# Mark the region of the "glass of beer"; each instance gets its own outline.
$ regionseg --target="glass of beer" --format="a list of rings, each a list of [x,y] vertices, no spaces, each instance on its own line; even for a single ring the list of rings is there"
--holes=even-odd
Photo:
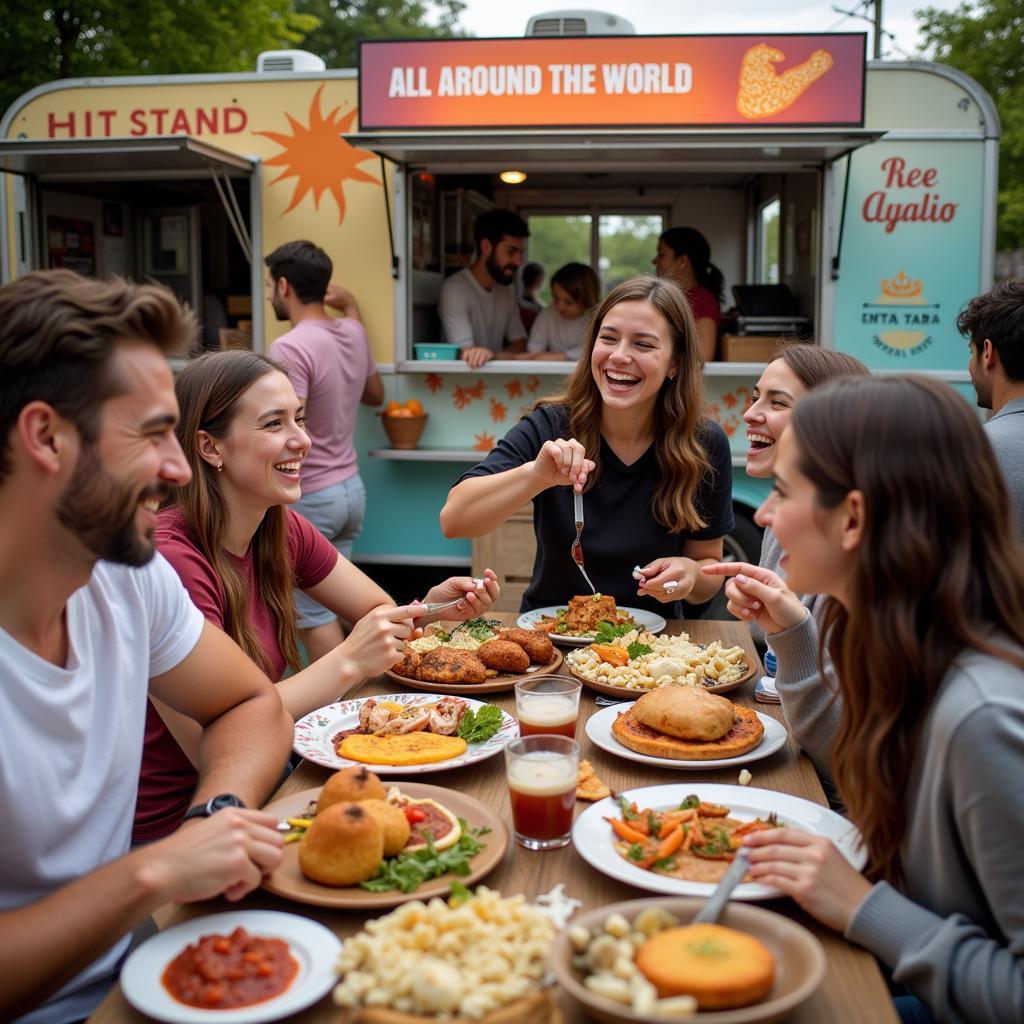
[[[561,735],[570,738],[575,738],[581,688],[581,683],[574,678],[566,676],[549,675],[525,679],[515,684],[516,713],[522,736],[545,734]]]
[[[530,850],[548,850],[569,844],[575,802],[580,746],[575,740],[563,736],[542,734],[522,737],[505,745],[506,773],[509,790],[515,840]]]

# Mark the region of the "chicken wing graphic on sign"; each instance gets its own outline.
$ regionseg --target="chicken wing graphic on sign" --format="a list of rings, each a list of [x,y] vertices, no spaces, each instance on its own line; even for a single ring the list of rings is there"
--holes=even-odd
[[[833,58],[827,50],[816,49],[805,62],[782,73],[774,66],[786,59],[783,52],[766,44],[757,44],[748,50],[742,60],[736,108],[742,116],[752,119],[769,117],[784,111],[803,95],[812,84],[828,72],[833,67]]]

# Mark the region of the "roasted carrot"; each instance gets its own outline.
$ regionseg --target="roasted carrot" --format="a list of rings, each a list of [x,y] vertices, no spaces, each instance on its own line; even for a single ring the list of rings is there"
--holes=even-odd
[[[680,848],[680,852],[688,852],[693,842],[696,831],[693,829],[689,829],[686,833],[684,837]]]
[[[729,808],[719,805],[706,803],[702,801],[697,809],[700,816],[712,818],[716,818],[727,817],[730,812]]]
[[[594,644],[590,647],[598,656],[601,660],[614,666],[626,666],[629,662],[629,654],[625,649],[615,645],[605,644]]]
[[[611,818],[605,818],[619,837],[627,841],[633,843],[646,843],[648,838],[646,834],[638,831],[619,819]]]
[[[669,856],[677,851],[681,846],[684,838],[682,826],[678,824],[675,828],[662,838],[658,846],[657,859],[661,859]]]

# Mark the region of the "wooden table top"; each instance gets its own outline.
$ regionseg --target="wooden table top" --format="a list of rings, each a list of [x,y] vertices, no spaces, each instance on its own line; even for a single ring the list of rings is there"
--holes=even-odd
[[[827,974],[820,990],[788,1019],[797,1024],[855,1024],[867,1020],[880,1024],[897,1021],[886,985],[874,957],[813,920],[787,898],[759,903],[804,924],[822,942],[827,958]],[[591,868],[571,846],[544,852],[530,852],[512,841],[502,863],[481,882],[506,895],[522,892],[532,899],[564,881],[566,894],[582,900],[583,910],[646,895]],[[683,782],[737,784],[738,768],[678,772],[621,759],[593,745],[584,733],[583,723],[595,710],[595,693],[583,689],[577,738],[582,746],[581,757],[589,758],[603,781],[615,790]],[[272,909],[308,916],[326,925],[343,939],[362,928],[366,914],[326,909],[288,901],[258,890],[236,905],[220,900],[174,908],[166,924],[232,909]],[[753,775],[752,785],[793,795],[824,805],[826,800],[812,765],[791,738],[786,746],[768,758],[746,765]],[[512,826],[502,756],[496,756],[484,762],[415,779],[456,789],[483,802]],[[737,621],[676,621],[670,622],[666,632],[677,633],[683,628],[695,642],[722,641],[728,645],[739,644],[752,650],[746,625]],[[150,1019],[132,1009],[116,985],[91,1019],[92,1024],[141,1024]],[[322,785],[332,771],[305,761],[282,784],[274,798]],[[338,1013],[328,996],[292,1019],[318,1024],[335,1024]],[[727,695],[736,702],[781,720],[780,708],[753,702],[754,679]],[[366,682],[349,696],[394,692],[397,684],[385,675]],[[562,1006],[567,1020],[573,1024],[587,1019],[563,993]],[[486,699],[514,713],[513,693],[489,694]],[[579,801],[577,815],[591,805]],[[510,613],[498,613],[509,622],[515,616]],[[375,918],[389,911],[370,912]]]

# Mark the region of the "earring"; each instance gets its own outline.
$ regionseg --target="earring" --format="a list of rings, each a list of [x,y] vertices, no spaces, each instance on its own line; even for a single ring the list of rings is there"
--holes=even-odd
[[[216,467],[218,473],[222,471],[224,467],[224,465],[223,461],[219,461]]]

